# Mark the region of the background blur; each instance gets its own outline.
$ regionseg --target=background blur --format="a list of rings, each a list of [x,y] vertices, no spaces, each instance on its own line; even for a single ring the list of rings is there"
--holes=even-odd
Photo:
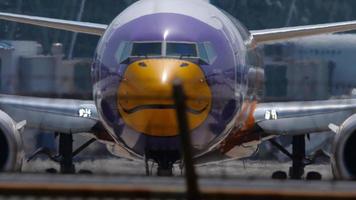
[[[230,13],[238,19],[250,29],[259,29],[298,25],[321,23],[356,19],[356,1],[350,0],[245,0],[210,0],[214,5]],[[0,7],[2,12],[10,12],[73,20],[77,20],[108,24],[123,10],[128,6],[136,1],[134,0],[63,0],[59,1],[45,0],[0,0]],[[63,31],[35,27],[28,25],[21,25],[0,21],[1,28],[0,33],[1,39],[22,40],[34,40],[41,43],[45,54],[50,52],[52,43],[59,42],[63,44],[65,48],[65,55],[68,56],[72,39],[72,33]],[[95,36],[91,36],[83,34],[79,34],[74,48],[73,57],[91,57],[93,53],[99,38]]]
[[[40,96],[62,97],[86,99],[91,99],[90,62],[100,37],[26,25],[8,22],[0,21],[0,60],[0,77],[5,77],[0,80],[0,88],[1,92]],[[356,19],[356,10],[351,8],[356,7],[356,1],[352,0],[254,0],[210,0],[214,5],[230,13],[238,19],[249,29],[260,29],[350,20]],[[85,21],[108,24],[123,10],[136,0],[64,0],[60,1],[44,0],[0,0],[0,11],[64,19]],[[299,56],[290,51],[301,49],[297,47],[305,44],[300,44],[288,47],[284,44],[280,47],[266,48],[265,57],[280,57],[279,60],[285,60],[287,54],[295,58]],[[289,100],[296,92],[286,95],[283,88],[271,91],[271,85],[283,85],[287,78],[280,78],[277,82],[267,82],[267,99],[274,100],[273,96],[285,96],[284,100]],[[265,75],[275,74],[279,77],[284,73],[288,73],[277,67],[271,67],[271,70],[267,71]],[[333,65],[324,60],[320,64],[320,59],[311,64],[309,61],[301,63],[305,65]],[[317,97],[310,98],[327,98],[327,94],[322,94]],[[332,55],[341,52],[328,52]],[[13,42],[18,40],[31,42]],[[281,62],[273,65],[282,65]],[[264,65],[270,66],[271,62]],[[274,72],[279,70],[279,74]]]

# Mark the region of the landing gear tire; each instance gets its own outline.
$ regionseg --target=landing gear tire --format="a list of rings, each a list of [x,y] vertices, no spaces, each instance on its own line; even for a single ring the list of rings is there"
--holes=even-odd
[[[306,180],[320,180],[322,179],[322,175],[318,172],[313,171],[309,172],[308,172],[306,176]]]
[[[45,173],[54,174],[58,172],[57,170],[53,168],[50,168],[45,170],[47,172]]]
[[[277,171],[272,174],[272,179],[281,180],[286,180],[287,178],[287,173],[283,171]]]
[[[89,170],[82,169],[77,172],[80,174],[84,174],[88,175],[93,174],[93,172]]]
[[[171,151],[165,150],[151,150],[147,149],[145,153],[146,165],[146,174],[150,175],[151,174],[149,169],[148,168],[148,160],[153,160],[158,165],[157,170],[157,176],[173,176],[173,166],[175,162],[181,158],[180,152],[175,150]]]

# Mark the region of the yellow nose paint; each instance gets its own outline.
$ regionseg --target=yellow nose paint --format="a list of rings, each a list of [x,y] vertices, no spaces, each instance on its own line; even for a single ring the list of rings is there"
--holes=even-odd
[[[176,116],[176,112],[174,108],[174,101],[172,97],[172,83],[176,78],[182,81],[184,90],[187,97],[187,112],[190,129],[195,129],[205,121],[211,109],[211,91],[205,79],[204,73],[199,66],[191,62],[177,59],[147,59],[145,60],[137,61],[129,65],[119,86],[117,100],[118,110],[122,118],[126,124],[135,130],[144,134],[152,136],[176,136],[178,133],[178,126]]]

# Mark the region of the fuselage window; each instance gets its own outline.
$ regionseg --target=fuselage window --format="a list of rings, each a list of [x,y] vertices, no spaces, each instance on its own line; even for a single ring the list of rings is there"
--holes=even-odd
[[[131,56],[161,56],[162,54],[162,43],[156,42],[152,43],[148,43],[144,42],[146,43],[133,43],[132,52],[131,51]]]
[[[198,57],[197,52],[196,45],[192,43],[167,43],[166,52],[166,56],[170,56],[187,57]]]

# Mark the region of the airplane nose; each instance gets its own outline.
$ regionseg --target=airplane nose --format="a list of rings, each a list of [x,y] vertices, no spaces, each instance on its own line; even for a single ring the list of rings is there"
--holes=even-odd
[[[126,124],[134,130],[147,135],[154,136],[161,136],[166,137],[178,135],[178,128],[175,110],[174,101],[172,98],[172,84],[175,79],[179,79],[182,81],[185,93],[187,97],[187,112],[189,124],[191,129],[197,128],[204,122],[209,114],[211,107],[211,92],[203,71],[198,65],[188,61],[176,59],[147,59],[134,62],[127,67],[122,80],[119,86],[117,99],[118,111]]]

